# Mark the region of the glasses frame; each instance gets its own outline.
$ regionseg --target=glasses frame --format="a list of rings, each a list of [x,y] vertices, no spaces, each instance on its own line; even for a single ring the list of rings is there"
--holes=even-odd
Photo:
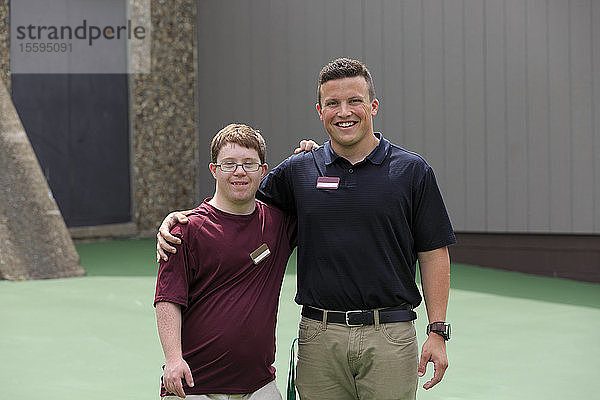
[[[213,163],[216,167],[220,168],[222,172],[231,173],[233,173],[238,170],[236,169],[241,166],[244,171],[248,173],[257,172],[258,172],[263,164],[262,164],[258,162],[249,162],[241,163],[227,162],[225,163]],[[223,165],[227,165],[232,167],[235,165],[235,169],[229,170],[223,169]],[[254,170],[248,170],[247,167],[251,165],[256,165],[256,169]]]

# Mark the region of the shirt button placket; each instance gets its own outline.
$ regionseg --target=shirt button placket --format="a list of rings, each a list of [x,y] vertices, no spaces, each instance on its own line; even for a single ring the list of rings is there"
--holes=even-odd
[[[346,176],[347,186],[350,187],[355,187],[356,185],[356,176],[354,173],[354,168],[349,168],[348,167]]]

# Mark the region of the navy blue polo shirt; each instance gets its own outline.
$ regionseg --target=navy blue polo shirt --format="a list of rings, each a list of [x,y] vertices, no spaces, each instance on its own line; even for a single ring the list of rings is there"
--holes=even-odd
[[[362,161],[354,165],[334,152],[329,142],[313,151],[291,156],[270,172],[262,181],[256,197],[298,216],[297,303],[325,309],[345,311],[395,306],[407,301],[417,307],[422,299],[415,282],[417,252],[429,251],[455,243],[454,233],[432,169],[422,157],[392,144],[378,133],[380,140],[378,146]],[[318,177],[338,177],[340,182],[337,188],[317,188]]]

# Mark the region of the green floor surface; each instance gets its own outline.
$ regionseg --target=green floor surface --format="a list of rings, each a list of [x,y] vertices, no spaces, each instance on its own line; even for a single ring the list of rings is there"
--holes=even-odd
[[[76,244],[88,276],[82,278],[21,282],[0,281],[0,398],[63,400],[88,399],[156,399],[163,358],[156,330],[152,304],[156,269],[153,240],[119,240]],[[442,383],[430,391],[419,390],[418,399],[548,399],[597,398],[595,380],[599,374],[600,285],[524,275],[515,273],[454,264],[452,275],[452,288],[448,318],[453,324],[453,337],[447,346],[450,366]],[[295,265],[291,265],[285,278],[282,292],[277,339],[278,352],[275,365],[278,372],[278,383],[283,392],[288,366],[290,341],[296,335],[299,307],[292,301],[295,290]],[[417,324],[420,344],[424,340],[425,308],[419,306]],[[422,384],[432,374],[430,369]]]

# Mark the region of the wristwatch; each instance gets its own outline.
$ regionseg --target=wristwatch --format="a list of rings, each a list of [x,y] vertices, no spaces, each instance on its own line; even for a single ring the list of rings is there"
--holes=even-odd
[[[443,337],[445,341],[449,340],[451,336],[451,327],[450,323],[439,321],[441,322],[434,322],[428,325],[427,328],[427,335],[429,335],[431,331]]]

